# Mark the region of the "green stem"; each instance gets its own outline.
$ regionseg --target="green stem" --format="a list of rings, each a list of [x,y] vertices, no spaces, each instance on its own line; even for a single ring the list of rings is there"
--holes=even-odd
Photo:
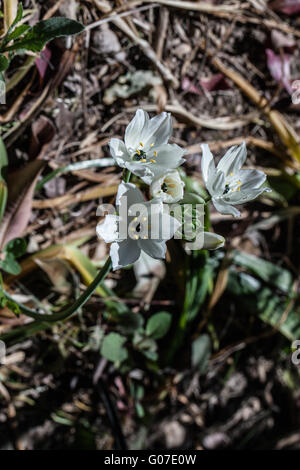
[[[111,269],[112,265],[110,257],[108,258],[105,264],[92,282],[87,288],[83,294],[71,305],[65,308],[58,312],[51,315],[37,313],[36,311],[14,301],[14,299],[8,294],[4,292],[5,297],[10,300],[14,302],[19,308],[21,312],[34,319],[44,322],[51,323],[65,320],[69,318],[85,305],[99,285],[105,278]]]
[[[126,184],[127,183],[130,181],[131,176],[131,172],[129,170],[125,170],[124,168],[123,175],[123,180]]]

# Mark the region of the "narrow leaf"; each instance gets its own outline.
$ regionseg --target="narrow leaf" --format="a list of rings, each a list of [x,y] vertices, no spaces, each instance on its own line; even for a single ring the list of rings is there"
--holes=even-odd
[[[234,263],[244,267],[259,277],[259,278],[284,292],[290,292],[292,285],[293,279],[291,273],[287,270],[277,266],[267,261],[252,255],[242,252],[236,252],[233,259]]]
[[[203,334],[192,343],[192,365],[194,368],[198,368],[199,372],[204,374],[207,370],[208,364],[209,359],[211,355],[211,342],[210,338],[207,334]]]

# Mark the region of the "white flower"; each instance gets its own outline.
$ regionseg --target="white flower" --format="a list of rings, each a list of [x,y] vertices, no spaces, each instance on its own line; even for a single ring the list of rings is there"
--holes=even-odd
[[[174,233],[178,230],[180,223],[174,218],[169,215],[164,213],[162,200],[153,199],[146,203],[141,192],[134,184],[122,182],[119,186],[116,203],[118,208],[118,215],[107,215],[103,223],[97,226],[97,234],[107,243],[112,243],[110,250],[110,254],[114,270],[134,263],[140,256],[142,250],[154,259],[161,259],[165,258],[166,250],[166,241],[173,237]]]
[[[181,179],[178,170],[171,170],[162,175],[155,178],[152,182],[150,188],[150,192],[152,196],[160,199],[166,203],[175,203],[179,201],[183,198],[184,194],[184,183]]]
[[[145,111],[139,109],[132,120],[127,127],[125,133],[125,142],[115,138],[111,139],[109,144],[111,153],[117,165],[123,168],[126,168],[136,175],[142,178],[145,183],[150,184],[154,178],[164,173],[168,170],[178,168],[184,161],[183,156],[185,151],[175,144],[167,144],[172,134],[172,119],[170,114],[164,112],[151,119]]]
[[[207,144],[202,144],[202,175],[207,188],[212,198],[212,201],[216,209],[223,214],[230,214],[236,217],[241,213],[232,205],[245,203],[254,199],[264,192],[269,192],[270,189],[260,186],[266,181],[266,175],[262,171],[247,169],[241,170],[247,156],[246,145],[244,141],[240,146],[234,146],[229,149],[216,167],[214,163],[213,156]]]

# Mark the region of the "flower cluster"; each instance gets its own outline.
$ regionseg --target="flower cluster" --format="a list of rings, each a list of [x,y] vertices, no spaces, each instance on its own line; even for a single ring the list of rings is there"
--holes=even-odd
[[[191,245],[191,249],[215,249],[223,246],[226,240],[221,236],[204,230],[204,212],[205,202],[199,195],[188,193],[184,194],[184,185],[178,169],[184,162],[185,150],[175,144],[170,144],[169,140],[172,134],[172,116],[165,112],[150,119],[147,113],[139,109],[126,129],[124,141],[114,138],[109,143],[111,154],[118,166],[137,176],[148,185],[152,199],[146,202],[142,193],[134,184],[123,181],[119,187],[116,201],[117,211],[106,215],[105,220],[97,226],[97,234],[107,243],[111,243],[110,254],[114,270],[135,263],[143,251],[155,259],[165,258],[166,250],[166,241],[174,237],[197,242]],[[202,170],[204,182],[216,209],[223,214],[239,215],[239,212],[233,205],[250,201],[268,189],[261,187],[265,180],[264,172],[254,170],[240,170],[246,159],[246,147],[244,143],[238,147],[232,147],[224,156],[216,168],[208,145],[203,145]],[[201,237],[195,237],[195,230]]]

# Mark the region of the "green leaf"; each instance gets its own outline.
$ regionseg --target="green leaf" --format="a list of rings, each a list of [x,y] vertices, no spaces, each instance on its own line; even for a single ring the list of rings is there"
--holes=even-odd
[[[203,334],[192,343],[192,365],[194,368],[198,368],[199,372],[203,374],[207,371],[209,359],[211,355],[211,342],[210,338],[207,334]]]
[[[16,25],[20,20],[21,22],[21,20],[23,16],[23,6],[21,2],[20,2],[18,6],[17,14],[15,19],[11,26],[11,28],[15,26],[16,26]]]
[[[41,21],[27,31],[23,38],[14,42],[15,43],[4,50],[10,51],[8,50],[24,49],[36,52],[40,52],[48,42],[58,37],[68,36],[80,33],[84,30],[84,26],[80,23],[76,21],[61,17],[57,17]]]
[[[21,268],[19,264],[15,259],[15,258],[11,253],[7,253],[5,258],[4,260],[0,260],[0,268],[4,271],[8,273],[13,275],[17,275],[20,274],[21,270]]]
[[[256,314],[260,319],[276,328],[285,336],[292,341],[300,338],[300,309],[299,305],[289,311],[287,318],[285,315],[292,299],[288,298],[283,299],[274,293],[273,289],[264,286],[262,282],[246,273],[238,272],[232,269],[230,273],[227,287],[229,292],[237,296],[240,307],[240,311],[243,311],[246,315]]]
[[[8,161],[6,149],[2,140],[0,136],[0,181],[5,181],[5,178],[4,171],[8,164]]]
[[[148,321],[146,327],[146,334],[154,339],[159,339],[166,335],[170,327],[171,323],[171,314],[167,312],[161,312],[152,316]]]
[[[125,341],[126,343],[126,338],[117,333],[112,332],[107,335],[104,339],[102,344],[101,351],[102,356],[111,361],[115,363],[121,363],[126,360],[128,356],[128,352],[124,346]]]
[[[20,257],[21,256],[26,253],[27,246],[27,242],[22,238],[17,238],[12,240],[5,246],[3,251],[11,254],[16,258]]]
[[[3,307],[7,307],[10,310],[17,315],[19,315],[21,312],[19,307],[13,300],[7,299],[3,292],[3,287],[2,289],[3,284],[3,280],[0,272],[0,307],[5,308]]]
[[[1,223],[5,210],[7,202],[8,191],[7,190],[7,186],[5,182],[0,180],[0,223]]]
[[[121,313],[116,314],[116,312],[112,311],[112,315],[117,322],[118,324],[118,328],[122,333],[127,334],[133,333],[143,326],[144,320],[143,316],[141,314],[129,311],[119,314]]]
[[[8,44],[9,43],[11,34],[18,22],[22,19],[23,15],[23,7],[22,3],[19,3],[16,17],[13,22],[10,26],[7,32],[2,41],[1,46],[1,50],[3,50],[7,43]]]
[[[23,16],[23,7],[22,3],[19,3],[18,7],[17,14],[13,22],[10,26],[4,38],[4,42],[6,43],[8,42],[7,40],[9,36],[19,21],[21,21],[21,20]]]
[[[28,25],[19,25],[21,26],[17,26],[11,34],[7,37],[8,41],[6,42],[9,42],[18,38],[30,29],[32,28]]]
[[[267,261],[252,255],[242,252],[235,252],[233,262],[247,269],[264,281],[270,284],[284,292],[288,293],[291,289],[293,280],[291,273],[287,270],[273,264]]]
[[[137,416],[142,419],[145,415],[145,411],[143,407],[140,402],[136,402],[135,406],[136,408]]]
[[[4,55],[0,55],[0,72],[1,72],[5,71],[8,67],[9,66],[9,62],[7,58]]]

